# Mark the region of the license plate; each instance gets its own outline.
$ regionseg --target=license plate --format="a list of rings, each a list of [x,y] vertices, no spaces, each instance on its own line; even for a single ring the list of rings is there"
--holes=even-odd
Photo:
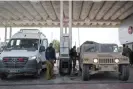
[[[104,67],[108,67],[108,65],[104,65]]]
[[[19,71],[16,70],[10,70],[11,73],[15,73]]]

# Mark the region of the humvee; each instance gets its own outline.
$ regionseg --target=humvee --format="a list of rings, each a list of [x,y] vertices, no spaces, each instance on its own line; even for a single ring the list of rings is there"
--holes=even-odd
[[[85,82],[86,81],[90,79],[90,75],[101,72],[117,72],[119,76],[119,79],[123,81],[124,81],[128,80],[129,76],[129,61],[128,57],[122,55],[118,50],[118,45],[116,44],[103,44],[91,41],[87,41],[83,43],[80,47],[80,52],[79,50],[80,55],[79,56],[79,67],[82,73],[82,78]]]

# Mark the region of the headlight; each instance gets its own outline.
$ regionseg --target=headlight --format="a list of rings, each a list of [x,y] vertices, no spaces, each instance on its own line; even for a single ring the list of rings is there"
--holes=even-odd
[[[94,61],[93,59],[94,63],[98,63],[98,59],[94,59]]]
[[[115,59],[115,62],[118,63],[119,63],[119,59]]]
[[[33,60],[37,58],[36,56],[33,56],[29,59]]]

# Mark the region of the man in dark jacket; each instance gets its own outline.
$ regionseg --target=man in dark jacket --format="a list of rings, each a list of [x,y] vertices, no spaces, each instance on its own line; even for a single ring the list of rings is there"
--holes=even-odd
[[[73,48],[71,48],[70,53],[70,57],[72,60],[73,66],[73,70],[76,70],[75,66],[76,68],[76,61],[77,57],[76,46],[73,46]]]
[[[56,55],[54,47],[53,49],[53,44],[51,42],[49,46],[46,50],[46,59],[49,60],[55,61],[56,59]]]
[[[46,55],[45,53],[46,58],[47,62],[46,60],[47,66],[47,73],[46,71],[47,75],[46,73],[47,79],[51,79],[49,78],[53,77],[53,72],[54,64],[56,61],[56,55],[54,47],[53,49],[53,44],[51,42],[49,46],[46,50]]]
[[[122,55],[127,56],[129,58],[130,62],[131,65],[132,63],[132,51],[129,47],[124,44],[123,47],[123,51]]]
[[[123,48],[123,53],[121,53],[125,56],[129,57],[130,53],[131,53],[131,49],[127,46],[126,47],[124,43]]]

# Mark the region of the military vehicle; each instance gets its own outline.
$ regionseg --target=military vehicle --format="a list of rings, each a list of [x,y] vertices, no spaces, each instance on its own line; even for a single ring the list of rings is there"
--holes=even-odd
[[[80,64],[79,62],[79,67],[82,73],[82,78],[85,82],[86,81],[90,79],[90,75],[101,72],[114,72],[118,73],[119,77],[119,79],[124,81],[128,80],[129,76],[129,61],[128,57],[124,56],[120,53],[118,51],[118,45],[116,44],[103,44],[91,41],[87,41],[85,42],[80,46],[80,50],[77,51],[81,54],[79,56]]]

